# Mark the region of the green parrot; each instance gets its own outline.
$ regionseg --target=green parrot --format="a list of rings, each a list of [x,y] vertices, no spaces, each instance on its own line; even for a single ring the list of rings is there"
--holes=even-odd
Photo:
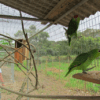
[[[77,56],[74,61],[73,61],[69,67],[67,74],[66,73],[65,77],[71,72],[74,70],[82,70],[84,74],[85,72],[86,74],[86,70],[87,71],[94,68],[95,67],[89,68],[87,70],[87,67],[91,64],[93,60],[99,56],[100,56],[100,50],[98,49],[94,49],[86,53],[83,53]]]
[[[70,45],[72,35],[73,36],[77,37],[77,30],[79,25],[80,19],[77,14],[76,16],[75,14],[74,19],[73,17],[69,23],[68,28],[68,30],[64,28],[65,30],[65,34],[68,39],[69,47]]]

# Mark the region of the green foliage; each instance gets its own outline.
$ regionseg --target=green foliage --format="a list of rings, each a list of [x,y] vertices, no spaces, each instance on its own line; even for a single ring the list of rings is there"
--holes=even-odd
[[[14,65],[14,70],[19,71],[21,71],[17,65],[15,63]],[[23,64],[26,68],[27,66],[26,59],[25,61],[24,59]],[[27,70],[23,67],[18,63],[18,64],[21,68],[23,70]]]
[[[50,76],[54,74],[50,71],[47,71],[46,75],[47,73],[47,76]]]
[[[7,41],[3,39],[0,41],[0,44],[5,45],[9,45],[8,41]],[[0,49],[3,49],[1,46]]]
[[[76,73],[80,73],[83,71],[78,71],[78,70],[71,72],[71,74],[67,77],[68,78],[64,77],[67,71],[68,71],[68,67],[70,64],[69,63],[59,62],[61,63],[57,62],[48,62],[46,66],[46,63],[42,63],[41,65],[37,66],[39,70],[46,70],[46,74],[46,75],[55,77],[57,80],[59,79],[63,81],[61,82],[66,81],[66,83],[65,87],[67,87],[71,89],[77,89],[84,90],[85,81],[81,80],[79,80],[72,78],[72,74],[73,75]],[[97,93],[100,89],[99,90],[100,86],[100,85],[94,84],[95,83],[86,82],[86,90],[90,91],[88,92]],[[100,63],[100,61],[97,59],[94,61],[93,62],[89,67],[93,67],[96,62],[96,68],[95,68],[90,71],[95,70],[100,70],[100,68],[97,63],[97,62]],[[59,74],[57,71],[57,73],[54,71],[49,71],[46,69],[51,68],[53,68],[51,69],[55,68],[59,70],[61,70],[61,71]],[[71,55],[72,58],[76,57],[74,56],[76,55]],[[66,56],[62,56],[60,57],[64,57]],[[54,60],[54,57],[53,58]]]
[[[100,37],[99,37],[100,35],[99,34],[100,30],[90,29],[86,29],[83,33],[79,31],[77,33],[79,38],[81,35],[82,37],[78,39],[76,39],[73,37],[71,42],[71,46],[69,48],[68,43],[68,41],[67,40],[55,42],[56,41],[50,41],[48,40],[49,36],[49,33],[45,32],[44,31],[40,33],[31,39],[30,42],[31,43],[35,45],[38,52],[35,53],[36,56],[38,54],[39,56],[52,55],[52,56],[65,55],[69,56],[70,55],[77,55],[84,52],[88,51],[95,48],[99,48],[100,46]],[[29,37],[33,35],[34,34],[39,31],[36,27],[37,26],[32,25],[27,29],[25,29],[25,32],[27,32]],[[19,38],[23,36],[23,33],[20,29],[16,34],[15,32],[15,37],[19,37]]]
[[[54,58],[55,60],[56,56],[48,56],[50,57],[43,56],[45,57],[40,57],[40,61],[41,59],[43,62],[41,64],[37,65],[37,69],[42,71],[42,69],[44,73],[45,71],[47,76],[52,76],[56,78],[58,81],[58,79],[62,81],[62,82],[66,82],[65,87],[72,89],[79,89],[84,90],[84,87],[85,81],[79,80],[72,78],[72,75],[76,74],[74,73],[79,73],[83,71],[77,71],[77,70],[70,73],[71,74],[67,77],[68,78],[64,77],[66,73],[68,70],[68,68],[70,64],[67,62],[61,62],[63,61],[59,62],[59,61],[54,62]],[[91,83],[90,82],[86,82],[86,90],[90,91],[88,92],[97,93],[99,90],[100,92],[100,85]],[[98,64],[100,64],[100,61],[97,59],[93,61],[93,63],[88,67],[93,67],[96,62],[96,68],[95,68],[90,71],[95,70],[100,70],[100,68]],[[56,73],[55,71],[46,70],[49,68],[53,68],[51,69],[56,68],[57,70],[61,70],[59,74],[59,72]],[[47,59],[53,59],[53,62],[49,61],[51,62],[46,62]],[[22,63],[26,66],[27,65],[26,61],[25,61]],[[72,55],[70,56],[74,59],[76,55]],[[60,58],[64,58],[63,59],[67,57],[65,56],[60,56]],[[20,71],[18,67],[17,67],[14,69]],[[24,70],[25,70],[23,67],[21,68]],[[42,60],[45,60],[45,63],[44,61]],[[71,61],[70,62],[71,64]]]
[[[24,59],[23,64],[27,69],[27,60],[25,60]]]

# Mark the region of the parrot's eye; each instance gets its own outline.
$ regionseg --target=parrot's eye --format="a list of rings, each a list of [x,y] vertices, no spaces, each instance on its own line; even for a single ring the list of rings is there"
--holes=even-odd
[[[99,53],[100,51],[100,50],[98,51]]]

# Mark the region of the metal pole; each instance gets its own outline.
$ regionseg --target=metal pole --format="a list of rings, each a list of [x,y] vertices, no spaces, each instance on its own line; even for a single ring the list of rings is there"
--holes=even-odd
[[[29,89],[28,82],[28,77],[27,79],[27,94]],[[27,60],[27,73],[28,71],[28,58]],[[29,97],[27,97],[27,100],[29,100]]]

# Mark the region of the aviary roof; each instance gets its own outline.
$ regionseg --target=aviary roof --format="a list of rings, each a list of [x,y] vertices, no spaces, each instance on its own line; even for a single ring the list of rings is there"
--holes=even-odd
[[[4,4],[11,7],[22,11],[33,16],[43,19],[53,20],[56,23],[58,23],[65,26],[68,26],[68,24],[70,20],[74,15],[78,15],[81,19],[82,21],[85,17],[89,17],[90,15],[95,13],[100,10],[100,0],[0,0],[0,3]],[[43,24],[45,24],[44,22]]]

